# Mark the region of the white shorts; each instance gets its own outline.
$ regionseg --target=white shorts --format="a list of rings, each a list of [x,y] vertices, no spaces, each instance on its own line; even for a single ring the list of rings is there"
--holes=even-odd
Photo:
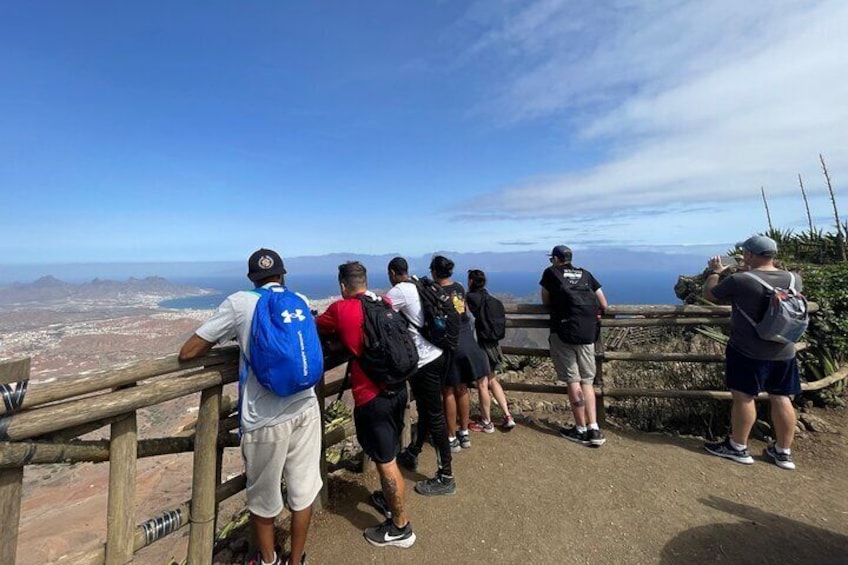
[[[247,482],[247,505],[251,513],[264,518],[275,518],[284,508],[281,489],[281,480],[285,478],[288,506],[292,511],[307,509],[313,502],[323,485],[320,473],[321,441],[321,419],[318,405],[316,401],[308,408],[294,417],[277,425],[264,427],[244,433],[242,439],[242,452],[245,462]]]
[[[595,353],[594,344],[566,344],[556,334],[552,333],[549,340],[550,346],[550,353],[556,372],[558,380],[564,381],[570,384],[579,382],[586,385],[593,384],[596,370],[595,365]]]

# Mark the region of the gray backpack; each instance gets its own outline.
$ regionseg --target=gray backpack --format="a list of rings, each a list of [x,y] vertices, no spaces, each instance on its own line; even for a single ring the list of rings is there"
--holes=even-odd
[[[809,317],[806,297],[795,289],[795,279],[794,274],[790,272],[790,282],[787,288],[773,287],[752,272],[747,270],[744,274],[750,276],[766,288],[770,293],[768,307],[763,317],[759,322],[755,322],[741,307],[737,309],[754,327],[759,337],[764,340],[781,343],[797,343],[809,325]]]

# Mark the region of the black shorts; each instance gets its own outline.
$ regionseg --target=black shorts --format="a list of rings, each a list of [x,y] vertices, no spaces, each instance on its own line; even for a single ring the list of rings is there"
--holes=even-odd
[[[478,346],[470,329],[462,329],[460,333],[458,347],[450,353],[449,366],[446,373],[445,385],[451,387],[457,386],[461,383],[471,384],[489,375],[490,369],[487,357],[483,350]]]
[[[354,422],[358,440],[365,453],[377,463],[390,463],[400,451],[400,437],[404,424],[404,413],[407,403],[408,395],[405,387],[395,393],[382,393],[367,403],[354,409]]]
[[[728,345],[726,349],[726,382],[728,388],[754,397],[763,391],[773,395],[792,396],[802,393],[799,374],[796,358],[772,361],[752,359],[740,353]]]
[[[480,342],[479,346],[486,355],[489,367],[490,368],[489,373],[490,375],[497,372],[501,372],[503,370],[504,362],[503,353],[500,344],[497,342]]]

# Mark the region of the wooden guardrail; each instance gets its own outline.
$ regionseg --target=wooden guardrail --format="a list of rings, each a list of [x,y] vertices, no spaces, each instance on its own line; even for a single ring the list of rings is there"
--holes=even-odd
[[[224,448],[239,446],[235,400],[223,395],[223,386],[237,381],[238,348],[233,346],[216,348],[205,357],[181,364],[175,355],[102,371],[86,373],[50,382],[30,383],[30,359],[0,362],[0,385],[4,402],[0,409],[0,565],[15,563],[24,466],[30,465],[110,461],[106,542],[93,551],[64,556],[59,562],[78,564],[122,564],[132,562],[135,552],[185,527],[189,526],[188,564],[205,564],[211,561],[218,504],[245,489],[245,475],[221,482],[221,462]],[[135,521],[135,484],[137,459],[193,451],[192,498],[141,523]],[[729,307],[687,306],[610,306],[601,322],[603,327],[682,327],[703,325],[724,326],[729,323]],[[723,355],[605,352],[599,343],[596,358],[599,380],[599,417],[603,417],[603,397],[644,396],[687,398],[730,398],[726,391],[681,391],[638,389],[612,389],[603,387],[603,364],[610,361],[674,361],[719,363]],[[200,392],[196,428],[170,437],[138,439],[137,410]],[[548,328],[548,309],[539,305],[509,305],[507,328]],[[506,390],[565,394],[564,386],[502,382]],[[316,388],[322,412],[327,398],[333,398],[341,389],[341,379],[326,383],[322,380]],[[348,426],[322,434],[322,450],[341,442],[352,433]],[[549,355],[548,349],[511,346],[503,345],[504,353],[522,355]],[[820,388],[846,377],[846,369],[821,381],[804,384],[805,390]],[[77,438],[110,425],[109,440],[84,441]],[[337,355],[324,358],[328,372],[345,361]],[[321,458],[325,486],[317,504],[327,504],[326,460]]]
[[[223,386],[237,381],[238,348],[234,346],[213,349],[206,357],[180,364],[176,355],[135,363],[126,367],[87,373],[42,384],[29,381],[30,359],[0,362],[0,386],[5,385],[4,403],[0,406],[0,565],[15,563],[24,466],[30,465],[110,461],[105,544],[96,550],[63,556],[59,561],[73,564],[132,563],[134,553],[158,540],[185,527],[189,527],[188,563],[211,563],[217,505],[246,488],[243,474],[222,483],[220,463],[225,447],[238,447],[236,401],[222,394]],[[141,523],[135,523],[136,464],[139,458],[193,452],[192,499]],[[195,429],[168,437],[138,439],[136,410],[200,392],[201,396]],[[323,436],[324,449],[343,441],[352,431],[341,428]],[[109,425],[109,440],[83,440],[77,438]],[[318,389],[321,397],[340,388],[340,381],[324,387],[323,379]],[[328,371],[343,360],[329,356],[326,360]],[[326,502],[326,488],[319,501]]]
[[[643,351],[637,352],[604,351],[603,340],[599,339],[595,346],[596,368],[596,393],[597,413],[600,420],[604,418],[604,398],[645,397],[666,398],[731,400],[730,391],[648,389],[640,388],[607,388],[603,383],[604,363],[612,361],[635,362],[663,362],[723,363],[725,358],[723,354],[676,353]],[[706,326],[729,327],[731,306],[667,305],[619,305],[608,307],[601,320],[601,328],[672,327],[691,327]],[[549,329],[549,310],[547,306],[519,304],[506,306],[508,328],[526,328]],[[517,383],[501,380],[502,387],[506,390],[525,392],[567,394],[567,387],[550,384]],[[547,348],[502,345],[504,354],[548,357],[550,353]],[[815,390],[823,388],[845,378],[845,370],[819,381],[802,383],[802,390]],[[818,311],[817,303],[809,303],[810,312]],[[799,351],[807,347],[802,342],[795,346]],[[762,394],[756,400],[766,400],[768,395]]]

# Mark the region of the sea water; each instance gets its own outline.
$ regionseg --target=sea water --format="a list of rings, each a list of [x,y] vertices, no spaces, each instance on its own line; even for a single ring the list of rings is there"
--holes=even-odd
[[[680,304],[673,291],[679,273],[653,270],[629,271],[593,271],[594,277],[599,281],[610,304]],[[248,290],[252,288],[251,282],[245,277],[232,277],[180,278],[172,277],[170,281],[180,284],[214,290],[212,294],[167,300],[161,303],[162,307],[178,309],[214,309],[230,294],[239,290]],[[495,295],[504,295],[529,303],[540,303],[539,284],[541,272],[521,272],[517,273],[489,272],[487,288]],[[317,274],[286,274],[286,286],[305,295],[311,299],[320,299],[341,295],[335,273],[323,275]],[[386,276],[381,272],[377,279],[371,278],[368,286],[374,290],[385,290],[390,286]],[[456,279],[465,286],[467,280]]]

